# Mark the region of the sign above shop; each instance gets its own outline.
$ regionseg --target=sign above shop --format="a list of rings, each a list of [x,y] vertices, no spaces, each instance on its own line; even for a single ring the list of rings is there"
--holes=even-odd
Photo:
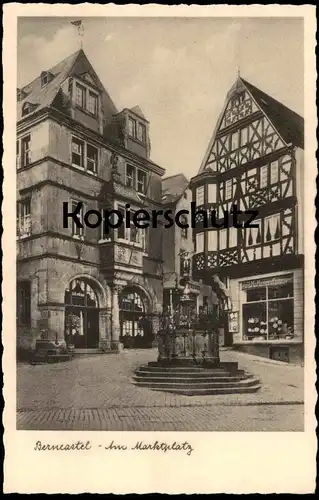
[[[264,287],[269,286],[278,286],[287,284],[293,282],[293,275],[289,275],[287,276],[275,277],[263,279],[252,280],[245,282],[242,283],[242,290],[246,290],[247,289]]]

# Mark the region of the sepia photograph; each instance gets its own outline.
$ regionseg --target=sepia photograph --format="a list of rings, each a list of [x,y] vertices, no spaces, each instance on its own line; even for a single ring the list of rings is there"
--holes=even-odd
[[[74,15],[29,15],[17,17],[16,148],[16,335],[10,331],[16,354],[15,431],[37,431],[32,450],[42,452],[91,449],[95,432],[87,440],[82,431],[108,431],[103,445],[107,451],[131,450],[191,457],[196,449],[186,433],[288,433],[305,432],[305,379],[307,342],[314,342],[313,317],[307,329],[306,287],[307,265],[306,234],[315,224],[305,209],[310,177],[305,174],[305,129],[305,23],[303,15],[285,16],[167,16],[83,15],[72,6]],[[127,445],[122,432],[144,432]],[[174,433],[169,442],[162,433]],[[310,284],[310,301],[315,297]]]

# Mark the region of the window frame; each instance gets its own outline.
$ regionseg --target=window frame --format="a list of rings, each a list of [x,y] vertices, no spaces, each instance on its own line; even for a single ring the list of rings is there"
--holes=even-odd
[[[201,185],[203,186],[198,186],[196,189],[196,206],[201,206],[205,204],[205,185]],[[199,202],[199,198],[203,200],[202,201],[200,204]]]
[[[72,218],[71,229],[72,238],[79,240],[84,240],[85,238],[85,229],[86,227],[84,223],[84,213],[86,210],[86,205],[87,204],[83,203],[82,208],[79,215],[83,226],[83,228],[78,228],[75,224],[75,223]],[[77,205],[80,201],[73,198],[69,201],[71,201],[71,207],[73,211],[73,203]],[[79,231],[79,233],[76,232]]]
[[[78,170],[88,173],[88,174],[97,176],[98,174],[100,159],[100,148],[96,146],[90,142],[86,140],[82,139],[75,135],[71,135],[71,165]],[[83,145],[83,150],[81,156],[82,160],[82,164],[81,166],[73,162],[73,154],[78,155],[80,154],[73,152],[73,143],[78,143],[79,145]],[[96,163],[94,171],[88,168],[88,147],[93,148],[96,152]]]
[[[143,144],[146,144],[146,125],[143,123],[139,121],[137,121],[136,128],[136,139]],[[139,135],[139,134],[139,130],[142,130],[141,139]]]
[[[98,173],[99,157],[99,149],[91,143],[87,142],[85,148],[86,151],[85,152],[86,171],[90,173],[91,174],[95,175]],[[94,170],[89,169],[88,166],[88,161],[93,162],[92,159],[89,159],[88,154],[88,148],[91,148],[95,150],[96,154],[95,166]]]
[[[205,232],[198,232],[200,233],[196,233],[195,245],[196,247],[196,254],[199,254],[204,252],[205,250]],[[199,244],[199,238],[200,236],[202,241],[201,244],[201,248],[203,249],[199,250],[198,246],[199,248],[198,242]]]
[[[130,116],[128,116],[128,133],[129,137],[135,139],[136,137],[136,120]],[[131,129],[130,124],[132,124],[132,132]]]
[[[17,205],[17,238],[22,239],[26,238],[32,235],[32,222],[31,201],[31,197],[18,200]],[[23,207],[28,206],[29,210],[27,213],[24,213]],[[29,227],[29,231],[25,231],[25,227]],[[21,230],[23,227],[23,233]]]
[[[209,183],[208,186],[208,203],[212,204],[216,204],[217,202],[217,184],[215,183]],[[213,195],[213,196],[210,195],[214,194]]]
[[[135,212],[140,209],[132,210],[130,211],[131,215],[130,222],[130,227],[126,227],[125,214],[125,208],[122,204],[117,204],[116,209],[120,211],[124,215],[123,222],[120,227],[116,229],[116,241],[121,243],[125,243],[127,244],[143,250],[143,252],[146,252],[146,247],[147,243],[146,242],[147,238],[148,228],[139,228],[135,226],[132,219]],[[131,239],[132,232],[131,230],[132,226],[136,232],[136,239],[134,240]],[[123,231],[124,237],[119,237],[119,232],[120,228]]]
[[[93,116],[97,116],[98,110],[98,94],[89,89],[87,89],[87,100],[86,111],[92,115]],[[94,100],[93,102],[95,103],[94,110],[92,112],[90,108],[89,110],[91,98],[95,99]]]
[[[19,164],[19,168],[24,168],[28,167],[31,163],[31,134],[28,134],[17,140],[21,142],[19,149],[20,154],[19,157],[20,159]],[[29,146],[28,149],[27,149],[23,146],[28,142]]]
[[[86,109],[86,100],[87,102],[86,96],[87,88],[79,82],[75,81],[75,105],[80,109],[85,111]],[[79,88],[82,92],[82,100],[80,104],[78,101],[78,94],[77,92]]]
[[[259,224],[259,232],[260,230],[261,239],[260,243],[252,243],[250,246],[248,243],[249,235],[249,231],[252,231],[257,233],[256,236],[257,239],[258,229],[258,228],[253,228],[249,227],[245,229],[245,247],[248,248],[252,248],[257,246],[261,246],[263,243],[263,220],[261,217],[260,219],[254,220],[254,224]]]
[[[281,237],[281,218],[280,213],[276,213],[269,216],[266,216],[264,219],[263,238],[264,245],[265,244],[267,244],[280,241]],[[277,225],[279,228],[279,235],[276,239],[275,237],[272,239],[268,240],[266,239],[267,225],[267,221],[275,217],[276,219]]]
[[[134,189],[139,195],[143,196],[147,196],[148,188],[148,172],[130,163],[126,163],[125,168],[125,185],[130,188]],[[144,176],[145,181],[144,182],[144,190],[142,191],[139,190],[139,186],[140,182],[138,177],[141,172]],[[132,176],[128,176],[128,168],[132,168]],[[132,185],[127,182],[128,179],[132,179]]]
[[[271,337],[269,330],[269,324],[271,323],[269,320],[269,304],[274,303],[280,301],[291,301],[293,310],[295,306],[295,290],[293,276],[292,274],[292,280],[287,283],[291,283],[292,289],[292,295],[280,297],[269,298],[269,290],[277,285],[265,284],[261,283],[259,287],[255,287],[261,289],[265,288],[265,298],[257,300],[247,300],[247,292],[255,288],[250,288],[244,289],[241,287],[245,284],[245,280],[240,283],[241,302],[242,324],[242,329],[241,338],[243,342],[254,342],[254,336],[250,339],[244,337],[249,337],[245,332],[244,307],[245,305],[254,304],[265,304],[265,309],[266,313],[265,322],[267,324],[263,325],[267,330],[266,339],[258,341],[266,342],[270,342],[278,340],[280,341],[283,338],[278,335],[278,339]],[[295,328],[294,321],[294,316],[292,322],[293,329],[292,333],[287,335],[293,338],[289,340],[293,340],[295,336],[294,329]],[[289,276],[290,275],[286,275],[275,276],[279,278]],[[265,335],[265,333],[256,332],[260,335]]]
[[[181,227],[181,238],[186,239],[188,238],[188,227]],[[187,216],[184,214],[183,213],[180,217],[180,223],[184,224],[188,224],[189,225]]]

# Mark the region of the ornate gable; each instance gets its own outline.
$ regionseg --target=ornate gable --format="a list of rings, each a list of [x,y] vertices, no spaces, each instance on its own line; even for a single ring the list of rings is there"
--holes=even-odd
[[[219,118],[214,136],[201,169],[209,169],[213,171],[221,173],[267,155],[284,147],[285,143],[272,124],[264,112],[255,101],[240,79],[239,79],[228,94],[226,103],[224,109]]]
[[[91,74],[89,73],[85,73],[81,75],[82,78],[90,84],[96,86],[98,86],[97,82],[95,80]]]
[[[226,107],[220,127],[220,130],[234,124],[236,122],[258,111],[258,108],[253,100],[246,90],[239,90],[229,101]]]

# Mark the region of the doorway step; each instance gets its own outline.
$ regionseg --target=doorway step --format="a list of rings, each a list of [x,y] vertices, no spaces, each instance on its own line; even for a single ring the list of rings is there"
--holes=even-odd
[[[174,393],[188,396],[199,395],[235,394],[248,393],[255,393],[261,388],[260,380],[250,373],[236,369],[226,364],[215,368],[206,368],[194,366],[161,366],[154,363],[150,363],[147,365],[141,366],[135,372],[133,378],[134,385],[147,388],[154,390]]]
[[[77,348],[79,349],[74,349],[74,354],[75,356],[80,355],[90,355],[101,354],[109,352],[115,352],[110,349],[109,350],[98,348]]]

